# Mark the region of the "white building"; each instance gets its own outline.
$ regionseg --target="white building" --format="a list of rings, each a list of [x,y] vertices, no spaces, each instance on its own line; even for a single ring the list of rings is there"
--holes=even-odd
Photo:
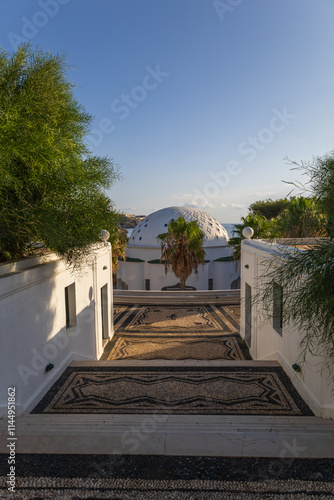
[[[252,302],[252,298],[266,278],[265,274],[266,264],[280,253],[280,245],[260,240],[247,239],[242,241],[241,264],[241,326],[240,333],[248,345],[253,360],[275,360],[279,362],[292,381],[298,391],[316,414],[325,417],[334,418],[334,404],[333,387],[329,382],[328,372],[326,367],[326,359],[309,354],[305,363],[299,372],[298,360],[300,352],[300,342],[304,333],[298,325],[284,323],[284,314],[273,314],[268,317],[268,312],[263,310],[263,305],[257,301]],[[273,289],[273,310],[275,302],[275,311],[281,311],[281,296]],[[312,243],[311,239],[303,239],[294,243],[307,244]],[[279,239],[278,244],[287,242]]]
[[[157,238],[158,234],[167,232],[169,222],[181,216],[188,221],[197,221],[205,236],[204,240],[205,260],[204,266],[199,266],[197,279],[193,272],[186,282],[187,288],[199,290],[215,290],[239,288],[239,274],[235,267],[232,255],[234,250],[228,244],[229,237],[226,230],[215,218],[200,210],[188,207],[168,207],[148,215],[136,226],[131,235],[126,252],[126,262],[119,261],[117,288],[133,290],[160,290],[177,288],[179,280],[170,270],[166,277],[164,265],[160,263],[161,253],[161,242]]]
[[[92,248],[89,264],[75,271],[53,253],[43,257],[34,257],[0,265],[0,378],[1,382],[0,401],[0,417],[7,414],[8,388],[14,387],[16,394],[16,415],[29,412],[44,395],[68,365],[74,360],[98,360],[102,353],[104,345],[113,334],[112,309],[112,286],[111,245],[107,244],[99,244]]]

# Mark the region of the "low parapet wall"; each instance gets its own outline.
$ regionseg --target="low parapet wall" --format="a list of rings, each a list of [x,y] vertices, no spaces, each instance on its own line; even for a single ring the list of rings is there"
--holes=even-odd
[[[166,304],[176,304],[180,305],[187,304],[212,304],[233,305],[240,304],[240,292],[239,288],[234,290],[220,290],[208,291],[204,290],[188,291],[162,291],[122,290],[114,290],[114,304],[155,304],[159,305]]]

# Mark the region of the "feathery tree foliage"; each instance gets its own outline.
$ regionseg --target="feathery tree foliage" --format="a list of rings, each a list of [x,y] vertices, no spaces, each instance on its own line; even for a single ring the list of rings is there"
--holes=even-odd
[[[322,356],[329,361],[326,365],[330,370],[334,380],[333,362],[334,358],[334,225],[334,152],[322,158],[316,158],[312,164],[302,164],[297,167],[302,169],[309,179],[306,186],[299,184],[294,184],[311,192],[315,197],[316,202],[324,216],[322,221],[329,237],[317,239],[317,244],[310,246],[306,249],[300,250],[289,247],[283,248],[278,256],[272,259],[265,271],[265,282],[261,284],[256,300],[265,305],[265,310],[270,314],[272,307],[274,286],[279,285],[283,288],[283,320],[286,325],[291,321],[299,326],[302,333],[300,359],[300,363],[304,363],[308,353]]]
[[[22,45],[12,56],[0,50],[0,262],[24,257],[34,252],[35,242],[43,242],[45,247],[73,262],[80,260],[87,251],[90,244],[98,240],[98,234],[101,229],[106,229],[112,234],[119,217],[105,193],[119,176],[109,158],[92,156],[84,140],[93,119],[74,98],[74,85],[69,82],[66,74],[68,67],[64,57],[32,49],[30,45]]]
[[[168,233],[159,234],[157,238],[161,240],[161,261],[164,261],[166,276],[170,265],[176,277],[180,278],[180,290],[185,290],[186,281],[193,270],[198,277],[198,268],[199,264],[204,264],[205,257],[205,253],[203,248],[204,234],[198,225],[197,221],[187,221],[181,216],[176,220],[171,220],[168,226]]]
[[[334,239],[334,151],[322,157],[318,157],[312,162],[298,164],[298,163],[290,160],[290,164],[293,165],[293,170],[300,170],[309,178],[306,184],[290,182],[288,183],[294,186],[305,192],[309,192],[313,195],[321,210],[326,217],[326,229],[329,237]]]
[[[249,208],[250,213],[245,217],[241,217],[241,224],[236,224],[233,233],[233,237],[229,239],[229,243],[234,249],[234,258],[236,262],[240,261],[242,234],[242,230],[248,226],[252,227],[254,231],[254,238],[268,239],[283,238],[295,238],[316,237],[327,236],[327,231],[326,226],[327,218],[319,202],[315,196],[308,198],[302,196],[276,200],[277,203],[271,199],[254,202]]]

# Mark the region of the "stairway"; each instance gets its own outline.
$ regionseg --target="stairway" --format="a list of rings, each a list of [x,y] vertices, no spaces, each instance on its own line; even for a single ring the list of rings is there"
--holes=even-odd
[[[238,416],[170,415],[67,415],[32,414],[19,417],[17,421],[17,453],[80,454],[100,454],[200,456],[243,457],[317,458],[333,457],[334,444],[334,422],[317,417]],[[0,453],[6,453],[6,422],[0,421],[1,442]]]
[[[16,435],[17,439],[16,448],[17,453],[78,454],[139,455],[249,457],[306,458],[325,458],[333,456],[334,444],[334,421],[312,416],[219,415],[135,414],[47,414],[27,414],[17,418]],[[128,368],[169,366],[199,369],[204,366],[224,367],[232,365],[236,367],[248,366],[253,368],[254,372],[259,368],[280,366],[275,362],[243,361],[157,361],[124,361],[73,362],[71,366],[77,369],[104,367]],[[1,441],[0,452],[6,454],[7,436],[6,420],[0,420]]]
[[[70,365],[69,374],[79,377],[70,392],[65,372],[63,382],[59,381],[59,387],[66,387],[67,395],[56,409],[51,403],[59,388],[51,394],[46,404],[37,411],[17,418],[16,427],[16,453],[67,454],[142,455],[224,457],[328,458],[332,457],[334,448],[334,421],[311,415],[291,385],[279,372],[280,368],[277,362],[254,361],[243,359],[213,359],[120,359],[74,362]],[[162,322],[156,319],[157,309],[152,312],[153,320],[162,325],[158,333],[143,322],[132,323],[127,319],[131,313],[147,319],[147,309],[133,313],[131,306],[128,311],[121,309],[117,314],[118,329],[117,334],[120,339],[137,339],[138,335],[145,340],[157,337],[175,338],[176,333],[170,328],[174,323],[166,312],[161,311]],[[194,312],[197,323],[193,329],[209,329],[212,325],[213,335],[222,327],[229,335],[237,325],[233,310],[227,309],[220,311],[214,308]],[[137,398],[147,399],[151,405],[132,406],[122,405],[122,399],[126,400],[127,390],[131,393],[131,401]],[[0,453],[7,453],[7,423],[3,419],[0,423],[1,442]],[[111,390],[113,399],[109,413],[104,413],[106,406],[95,409],[99,399],[104,403]],[[172,385],[172,397],[164,396],[164,376]],[[184,411],[178,411],[177,405],[182,406],[182,398],[191,402],[184,406]],[[186,328],[180,317],[179,326],[187,340]],[[285,413],[284,398],[292,400],[292,405],[286,407],[289,413]],[[252,406],[249,412],[245,405],[240,409],[249,396]],[[99,384],[104,384],[104,373],[107,381],[103,392],[99,392]],[[225,392],[225,383],[230,387],[225,400],[221,394]],[[270,379],[272,372],[278,376],[278,384]],[[210,341],[210,331],[200,334]],[[81,410],[86,403],[84,398],[88,396],[86,411]],[[266,414],[264,402],[271,405]],[[157,379],[150,379],[150,373],[157,374]],[[277,388],[282,382],[282,396]],[[211,384],[218,384],[210,394]],[[72,397],[75,405],[67,406]],[[235,374],[229,379],[229,373],[235,369]],[[153,393],[145,388],[153,385]],[[253,389],[248,393],[246,389],[252,384]],[[161,372],[165,372],[160,383],[159,377]],[[201,389],[196,394],[196,383]],[[237,405],[230,411],[230,404]],[[237,374],[242,373],[240,383]],[[171,409],[171,400],[174,405],[175,410]],[[188,322],[195,322],[192,316]],[[194,395],[196,402],[190,401]],[[215,400],[216,407],[211,406]]]

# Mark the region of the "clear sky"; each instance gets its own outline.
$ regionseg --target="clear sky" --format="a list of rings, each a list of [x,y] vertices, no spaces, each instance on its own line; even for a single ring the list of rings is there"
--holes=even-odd
[[[334,150],[334,69],[333,60],[334,38],[334,0],[2,0],[0,4],[0,46],[11,52],[19,42],[27,41],[53,53],[66,53],[68,62],[77,67],[68,71],[69,79],[77,85],[76,97],[94,117],[89,143],[94,154],[110,156],[120,168],[124,180],[115,184],[109,194],[118,209],[128,213],[145,214],[172,205],[198,206],[223,222],[237,222],[253,201],[270,197],[274,199],[289,194],[290,187],[281,182],[300,179],[300,173],[291,171],[284,158],[308,161]]]

